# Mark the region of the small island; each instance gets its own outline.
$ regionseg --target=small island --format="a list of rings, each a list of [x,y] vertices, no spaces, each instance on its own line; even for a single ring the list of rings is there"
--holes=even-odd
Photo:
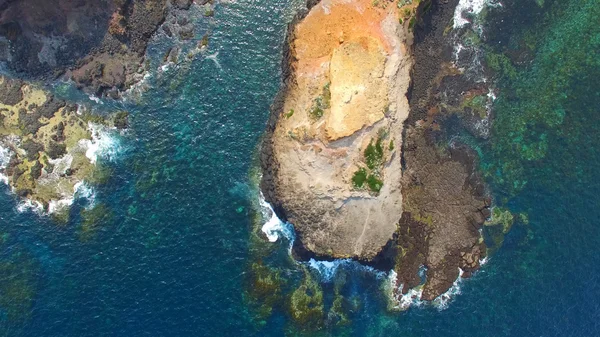
[[[406,25],[399,18],[399,12],[395,4],[376,6],[367,0],[335,1],[317,3],[289,32],[289,71],[282,97],[275,103],[274,112],[278,117],[274,128],[268,135],[264,150],[265,171],[263,185],[268,201],[285,210],[285,216],[295,227],[299,238],[306,249],[318,256],[372,260],[393,236],[402,207],[400,146],[402,142],[402,124],[410,112],[406,95],[410,81],[409,73],[411,68],[410,39]]]
[[[474,164],[476,157],[467,146],[442,142],[440,105],[429,89],[438,86],[441,78],[460,73],[458,69],[448,70],[441,57],[443,44],[456,4],[450,4],[436,10],[436,22],[416,46],[412,41],[415,27],[430,9],[431,2],[409,1],[392,2],[323,0],[309,2],[289,26],[283,63],[283,87],[274,102],[261,153],[263,194],[280,218],[293,224],[297,235],[293,251],[299,259],[317,258],[328,259],[350,258],[394,272],[392,299],[398,301],[413,288],[420,299],[431,301],[448,291],[457,278],[470,276],[487,254],[480,229],[489,215],[490,201]]]

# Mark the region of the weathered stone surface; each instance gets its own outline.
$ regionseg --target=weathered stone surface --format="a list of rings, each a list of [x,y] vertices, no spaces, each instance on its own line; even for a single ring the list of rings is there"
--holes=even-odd
[[[427,281],[424,287],[422,299],[431,300],[448,290],[459,274],[459,268],[469,272],[479,268],[479,261],[485,254],[485,248],[481,240],[479,230],[488,215],[489,202],[486,198],[482,183],[473,168],[474,156],[470,155],[466,148],[452,148],[447,151],[437,148],[426,126],[407,128],[403,154],[406,168],[403,178],[404,209],[400,225],[399,244],[404,254],[398,258],[397,271],[400,284],[407,284],[409,288],[418,285],[420,281],[414,277],[421,265],[427,266]]]
[[[19,89],[23,97],[14,105],[0,103],[0,147],[3,157],[0,163],[0,175],[19,197],[27,200],[45,211],[56,211],[60,200],[68,200],[72,198],[77,184],[90,178],[96,171],[96,166],[87,153],[93,134],[87,120],[93,120],[111,127],[116,125],[117,120],[121,126],[127,126],[127,114],[123,113],[107,118],[99,116],[92,116],[85,112],[81,115],[77,113],[77,107],[56,98],[48,92],[28,82],[22,82]],[[6,83],[6,79],[0,75],[0,83]]]
[[[262,154],[264,195],[280,215],[294,224],[298,237],[299,251],[329,257],[351,257],[371,261],[393,237],[401,210],[402,196],[400,190],[401,165],[398,150],[388,145],[394,142],[401,144],[402,123],[408,113],[408,103],[405,96],[409,83],[410,56],[407,51],[410,38],[403,26],[399,24],[396,7],[391,3],[386,6],[376,7],[366,0],[341,1],[331,0],[316,5],[294,22],[289,31],[288,41],[289,49],[284,52],[284,88],[276,98]],[[371,176],[384,182],[371,189],[353,184],[353,175],[362,168]],[[365,150],[379,139],[380,150],[376,162],[367,169]]]

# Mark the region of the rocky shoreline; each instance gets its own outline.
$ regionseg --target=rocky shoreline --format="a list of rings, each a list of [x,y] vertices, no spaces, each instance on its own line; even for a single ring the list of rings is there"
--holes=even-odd
[[[108,179],[107,172],[96,164],[96,154],[94,150],[100,137],[99,132],[102,128],[123,129],[127,127],[127,113],[123,111],[103,116],[92,114],[76,104],[72,104],[58,98],[38,86],[23,81],[0,76],[0,175],[22,201],[43,212],[55,215],[59,213],[64,214],[78,189],[84,181],[93,185]]]
[[[170,12],[187,11],[195,0],[102,0],[98,1],[82,0],[70,2],[55,0],[24,0],[14,1],[2,0],[0,4],[0,60],[6,64],[9,73],[28,80],[52,81],[57,78],[73,81],[78,88],[89,94],[119,98],[122,92],[141,80],[147,70],[145,54],[149,40],[162,25]],[[206,5],[209,1],[198,1],[198,5]],[[181,39],[189,38],[179,31]],[[186,23],[183,18],[177,22],[182,25]],[[167,35],[173,29],[165,29]]]
[[[421,299],[430,301],[447,291],[459,276],[459,268],[463,271],[462,276],[466,277],[479,268],[479,261],[485,257],[486,248],[481,235],[481,229],[489,213],[490,202],[482,179],[476,169],[476,157],[467,146],[450,142],[445,124],[451,124],[449,116],[460,114],[466,128],[478,116],[467,118],[477,112],[473,105],[464,102],[483,91],[461,77],[461,71],[451,67],[452,45],[446,35],[450,26],[458,0],[446,1],[422,1],[415,13],[418,21],[409,23],[414,31],[414,41],[410,50],[414,59],[410,77],[410,88],[406,94],[411,109],[402,128],[397,147],[401,148],[402,176],[396,179],[401,186],[397,190],[402,204],[393,223],[393,229],[385,240],[380,240],[368,254],[339,253],[336,248],[341,225],[336,225],[333,231],[327,231],[327,218],[315,196],[296,185],[283,186],[281,177],[282,163],[277,148],[282,141],[277,132],[291,116],[299,113],[289,109],[289,99],[298,88],[297,69],[298,59],[294,44],[298,26],[318,2],[312,1],[297,15],[289,26],[284,49],[282,67],[283,86],[274,101],[264,138],[261,155],[262,178],[261,189],[265,198],[273,207],[278,216],[293,223],[297,233],[294,249],[296,257],[304,260],[313,257],[327,260],[349,257],[389,271],[391,265],[397,274],[396,297],[405,294],[412,288],[420,289]],[[451,90],[453,86],[471,86],[472,95],[452,93],[453,97],[439,98]],[[425,283],[418,274],[423,266],[427,269]],[[315,243],[315,233],[324,238],[320,245]],[[293,196],[306,201],[301,203],[292,200]],[[375,227],[371,225],[363,228],[368,231]],[[353,241],[341,240],[346,246]],[[283,164],[283,171],[290,170]],[[302,207],[306,208],[304,212],[297,210]],[[384,179],[384,186],[390,182]],[[290,186],[297,186],[294,192]]]
[[[388,3],[375,7],[369,2],[359,0],[351,2],[325,1],[298,16],[290,27],[284,57],[284,86],[274,104],[262,154],[264,174],[262,183],[264,195],[281,217],[293,223],[302,245],[297,247],[296,252],[311,253],[319,257],[352,258],[367,261],[374,260],[393,236],[401,204],[400,183],[401,162],[398,148],[393,144],[401,144],[402,122],[408,114],[408,103],[404,95],[408,87],[411,61],[407,46],[411,42],[407,24],[398,19],[398,9]],[[409,5],[404,10],[410,11],[416,6]]]

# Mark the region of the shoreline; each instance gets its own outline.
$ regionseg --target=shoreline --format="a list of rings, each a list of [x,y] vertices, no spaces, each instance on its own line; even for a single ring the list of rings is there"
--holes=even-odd
[[[395,5],[386,4],[379,6],[363,1],[343,2],[331,0],[298,14],[289,26],[286,38],[282,69],[283,86],[273,103],[262,151],[262,166],[264,174],[261,186],[266,199],[282,219],[294,223],[301,245],[297,245],[295,251],[306,258],[311,256],[355,259],[380,263],[378,254],[392,239],[402,200],[399,192],[401,168],[400,155],[394,145],[401,142],[402,122],[408,113],[408,103],[404,95],[409,82],[409,70],[412,63],[407,47],[411,39],[407,23],[398,22],[398,10]],[[408,11],[415,7],[409,3]],[[366,154],[378,151],[374,156]]]
[[[439,120],[429,112],[437,79],[445,77],[442,67],[452,52],[453,45],[445,40],[446,25],[453,20],[459,0],[454,0],[449,3],[434,1],[427,5],[423,2],[418,6],[416,15],[419,19],[414,27],[414,40],[410,48],[413,61],[410,72],[410,84],[406,93],[410,110],[402,128],[402,179],[402,214],[396,215],[400,222],[396,231],[375,254],[363,259],[359,256],[342,256],[316,251],[307,246],[301,230],[296,225],[296,236],[292,250],[294,258],[304,262],[313,259],[332,261],[348,258],[383,271],[396,270],[398,275],[397,284],[404,286],[400,292],[404,293],[420,285],[424,287],[422,299],[430,301],[449,290],[459,277],[466,278],[479,268],[479,262],[486,254],[480,231],[489,213],[490,202],[481,178],[476,168],[476,157],[467,146],[459,144],[442,149],[441,155],[435,144],[446,137],[442,126],[446,117],[440,116]],[[296,28],[318,2],[312,0],[307,7],[297,14],[289,25],[285,40],[282,61],[282,87],[273,101],[260,153],[261,168],[263,173],[260,188],[265,198],[281,221],[288,222],[289,216],[284,200],[278,198],[277,176],[281,167],[274,154],[273,138],[280,118],[284,115],[286,100],[296,80],[294,65],[297,60],[293,44],[296,38]],[[427,171],[437,178],[425,180],[425,191],[416,193],[414,182],[421,180],[419,171],[424,167],[429,167]],[[439,205],[432,208],[428,201],[436,196],[438,187],[447,193],[450,200],[439,199]],[[417,276],[422,266],[427,266],[427,280],[424,285]],[[466,193],[455,189],[462,185],[467,186]],[[448,208],[454,202],[463,205],[458,208]],[[464,270],[464,275],[459,276],[458,269]],[[437,50],[432,58],[431,48]]]

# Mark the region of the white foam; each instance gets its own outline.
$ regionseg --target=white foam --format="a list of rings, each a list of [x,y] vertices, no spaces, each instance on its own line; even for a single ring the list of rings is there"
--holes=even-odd
[[[165,72],[170,69],[172,63],[167,63],[159,67],[159,69],[161,72]]]
[[[391,309],[404,311],[411,307],[421,307],[425,305],[432,305],[441,311],[447,309],[450,303],[457,295],[461,294],[461,285],[465,279],[461,276],[464,274],[463,270],[459,268],[459,275],[450,288],[444,293],[437,297],[431,302],[420,300],[423,293],[423,285],[413,288],[408,290],[406,294],[402,294],[404,284],[397,285],[397,273],[393,270],[390,271],[388,275],[387,285],[386,285],[391,306],[390,307]],[[481,265],[485,264],[487,258],[480,261]]]
[[[386,286],[390,303],[390,309],[403,311],[406,310],[412,306],[418,307],[422,306],[426,303],[421,300],[423,290],[422,286],[410,289],[408,291],[406,294],[402,294],[404,284],[397,285],[397,273],[393,270],[391,270],[388,275],[387,283]]]
[[[83,181],[79,182],[74,185],[74,197],[77,198],[86,199],[88,202],[88,208],[93,207],[95,204],[95,191],[92,187],[88,185]]]
[[[447,309],[449,304],[457,295],[461,294],[461,290],[460,286],[464,280],[462,276],[464,272],[459,267],[459,275],[450,288],[444,293],[439,296],[433,300],[432,304],[441,311]]]
[[[68,197],[58,200],[52,200],[49,202],[48,209],[48,214],[51,214],[56,213],[62,211],[66,209],[72,205],[74,201],[74,197]]]
[[[84,139],[79,141],[79,144],[85,148],[86,152],[85,154],[92,164],[96,164],[98,158],[101,157],[112,161],[122,151],[121,145],[111,132],[109,128],[105,126],[92,123],[88,123],[88,127],[92,135],[92,140]]]
[[[73,156],[69,153],[61,157],[55,159],[51,159],[47,160],[54,166],[52,173],[53,176],[57,176],[64,175],[66,172],[71,166],[73,160]]]
[[[290,250],[295,238],[295,234],[292,225],[288,223],[283,222],[278,218],[270,204],[266,202],[261,192],[259,200],[263,217],[269,219],[261,228],[262,231],[266,236],[269,242],[276,242],[280,237],[284,237],[288,239],[290,243]]]
[[[487,257],[483,257],[485,258],[479,260],[480,267],[481,266],[483,266],[489,262],[489,257],[485,256]]]
[[[222,70],[222,68],[219,62],[217,56],[218,58],[219,53],[218,51],[210,55],[206,56],[206,59],[210,59],[213,60],[213,61],[219,70]]]
[[[486,5],[489,0],[460,0],[458,4],[455,9],[454,18],[454,22],[453,26],[455,29],[463,26],[471,22],[467,19],[463,17],[463,13],[467,13],[471,15],[476,15],[480,13]]]
[[[43,206],[40,202],[27,199],[22,201],[17,205],[17,208],[18,212],[23,213],[29,210],[30,210],[40,215],[43,215]]]
[[[4,171],[9,163],[12,155],[12,151],[8,148],[4,147],[0,143],[0,179],[4,184],[8,184],[8,178],[4,173]]]
[[[88,207],[94,206],[95,197],[95,193],[93,189],[82,181],[76,183],[73,187],[72,193],[63,193],[63,198],[58,200],[50,200],[48,208],[48,214],[59,212],[71,206],[75,200],[80,198],[87,199],[89,203]]]
[[[133,95],[140,95],[147,90],[149,86],[149,81],[151,77],[152,79],[152,75],[150,72],[146,71],[143,74],[142,78],[137,81],[128,89],[125,92],[122,96],[123,101],[125,102],[130,101]]]
[[[88,98],[92,101],[98,104],[103,104],[105,103],[101,101],[101,99],[94,95],[88,95]]]
[[[345,264],[348,264],[352,262],[350,259],[343,259],[331,261],[322,261],[311,258],[308,263],[309,267],[319,272],[323,281],[328,282],[332,280],[338,268],[339,267]]]

